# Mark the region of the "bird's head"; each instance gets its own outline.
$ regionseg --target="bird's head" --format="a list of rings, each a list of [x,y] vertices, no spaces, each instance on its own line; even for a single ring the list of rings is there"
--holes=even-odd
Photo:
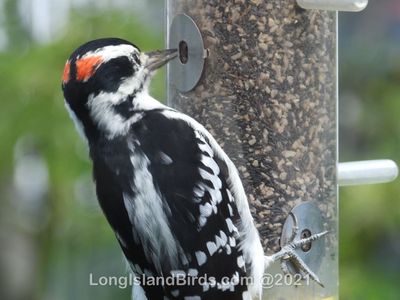
[[[152,76],[157,69],[165,64],[176,56],[176,50],[165,50],[143,53],[132,43],[118,38],[106,38],[91,41],[82,45],[73,52],[65,65],[62,81],[62,87],[66,105],[78,127],[86,136],[104,131],[118,131],[118,126],[123,126],[124,122],[135,111],[135,99],[142,95],[147,93],[149,84]]]

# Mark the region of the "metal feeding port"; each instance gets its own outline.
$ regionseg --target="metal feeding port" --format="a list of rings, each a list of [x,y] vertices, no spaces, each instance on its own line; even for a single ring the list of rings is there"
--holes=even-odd
[[[173,60],[170,64],[170,78],[178,90],[182,92],[187,92],[191,90],[196,86],[200,79],[203,71],[205,58],[207,57],[207,52],[204,48],[203,39],[199,30],[192,18],[184,14],[180,14],[175,16],[170,27],[170,34],[168,43],[168,47],[171,48],[178,49],[179,53],[179,60]]]
[[[321,212],[315,204],[311,201],[306,201],[294,207],[290,213],[284,224],[280,241],[280,245],[282,248],[287,245],[298,240],[308,238],[315,234],[318,234],[324,232],[323,219]],[[325,236],[309,243],[304,244],[299,248],[294,250],[298,256],[313,272],[317,272],[321,265],[322,260],[325,254]],[[296,263],[289,259],[282,261],[282,269],[286,270],[292,274],[301,274],[301,271],[296,264]]]

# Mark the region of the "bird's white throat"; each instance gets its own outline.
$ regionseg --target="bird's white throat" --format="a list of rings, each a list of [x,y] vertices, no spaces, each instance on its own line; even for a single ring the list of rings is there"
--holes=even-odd
[[[135,76],[124,80],[124,81],[116,92],[102,92],[96,95],[90,94],[87,103],[91,117],[98,126],[100,130],[104,131],[107,137],[111,139],[117,136],[127,134],[132,124],[139,121],[143,116],[144,112],[154,109],[167,108],[167,107],[149,95],[147,86],[143,86],[143,83]],[[118,113],[114,108],[124,102],[125,101],[132,101],[132,116],[128,118]]]

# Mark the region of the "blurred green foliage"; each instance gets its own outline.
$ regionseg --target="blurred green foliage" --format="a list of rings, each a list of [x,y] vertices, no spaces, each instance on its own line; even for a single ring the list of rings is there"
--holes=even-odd
[[[38,269],[35,277],[37,289],[31,299],[109,299],[114,298],[129,299],[130,290],[116,287],[93,287],[88,290],[90,272],[98,275],[107,274],[115,276],[125,272],[124,261],[114,254],[121,253],[111,230],[96,203],[79,203],[74,194],[77,178],[87,177],[86,183],[92,186],[91,178],[91,166],[84,141],[79,138],[65,108],[61,87],[61,78],[65,62],[74,49],[84,42],[96,38],[111,36],[116,36],[132,41],[144,51],[163,48],[163,34],[149,31],[129,13],[118,11],[108,11],[103,13],[89,14],[74,13],[67,32],[61,36],[60,40],[48,46],[31,46],[0,53],[0,80],[1,84],[0,97],[2,102],[0,112],[0,134],[2,142],[0,149],[0,184],[4,196],[6,187],[12,183],[14,145],[20,137],[29,136],[34,139],[36,148],[44,157],[49,169],[50,189],[48,199],[49,214],[45,226],[35,238],[37,243],[39,256]],[[163,100],[163,74],[156,76],[151,89],[156,97]],[[1,197],[0,203],[14,200]],[[97,265],[103,261],[104,265]]]
[[[379,3],[371,3],[364,15],[342,14],[339,19],[342,25],[340,33],[346,35],[348,31],[355,31],[340,42],[339,54],[340,120],[340,161],[388,158],[400,163],[400,62],[397,57],[400,52],[400,41],[396,36],[387,34],[384,29],[394,30],[400,28],[400,23],[390,24],[389,11],[384,11],[376,21],[381,27],[368,26],[368,17],[379,11]],[[341,299],[398,299],[400,294],[400,186],[397,178],[393,183],[363,186],[340,188],[340,293]],[[353,26],[349,21],[354,22]]]
[[[94,198],[82,203],[76,197],[77,179],[83,179],[84,188],[91,189],[91,167],[84,142],[80,140],[64,107],[60,84],[64,64],[72,50],[84,42],[98,37],[117,36],[132,41],[144,50],[163,48],[163,34],[149,31],[128,12],[110,11],[92,14],[74,13],[67,31],[60,36],[60,40],[48,46],[28,46],[22,39],[12,51],[0,53],[0,98],[2,102],[0,112],[0,187],[3,193],[0,202],[6,210],[13,198],[5,196],[12,179],[14,145],[21,136],[33,136],[38,150],[44,157],[49,167],[50,188],[47,203],[49,209],[43,228],[37,233],[32,234],[37,246],[38,259],[34,291],[30,299],[129,299],[130,290],[116,287],[88,287],[88,273],[118,275],[124,272],[124,262],[115,258],[115,254],[120,252],[112,232],[101,213]],[[400,187],[397,182],[383,185],[343,188],[340,193],[340,282],[342,299],[397,299],[400,292],[400,252],[400,203],[399,199]],[[374,73],[373,68],[379,66],[379,61],[365,69],[365,64],[359,64],[356,57],[368,49],[340,62],[341,88],[356,94],[362,101],[362,113],[351,129],[345,127],[346,133],[354,141],[341,147],[341,160],[354,160],[386,157],[400,161],[400,125],[399,121],[400,107],[400,68],[394,65],[389,71],[370,76],[357,77],[354,73]],[[157,99],[163,99],[163,73],[154,80],[152,90]]]

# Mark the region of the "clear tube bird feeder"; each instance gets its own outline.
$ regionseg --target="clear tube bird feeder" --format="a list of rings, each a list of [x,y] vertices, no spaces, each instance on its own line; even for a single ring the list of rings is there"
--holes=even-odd
[[[337,12],[302,8],[294,0],[248,1],[238,0],[220,1],[168,0],[167,5],[167,48],[179,48],[179,60],[174,61],[168,66],[167,79],[168,104],[195,118],[210,131],[237,166],[247,194],[253,216],[260,234],[265,253],[271,255],[292,239],[295,220],[299,229],[296,233],[296,239],[326,230],[330,231],[328,235],[299,250],[298,254],[319,277],[323,283],[324,288],[312,281],[288,282],[282,274],[281,266],[277,264],[265,271],[269,274],[264,283],[264,298],[269,299],[334,299],[338,297],[337,188]],[[289,260],[284,265],[292,275],[300,272]]]

